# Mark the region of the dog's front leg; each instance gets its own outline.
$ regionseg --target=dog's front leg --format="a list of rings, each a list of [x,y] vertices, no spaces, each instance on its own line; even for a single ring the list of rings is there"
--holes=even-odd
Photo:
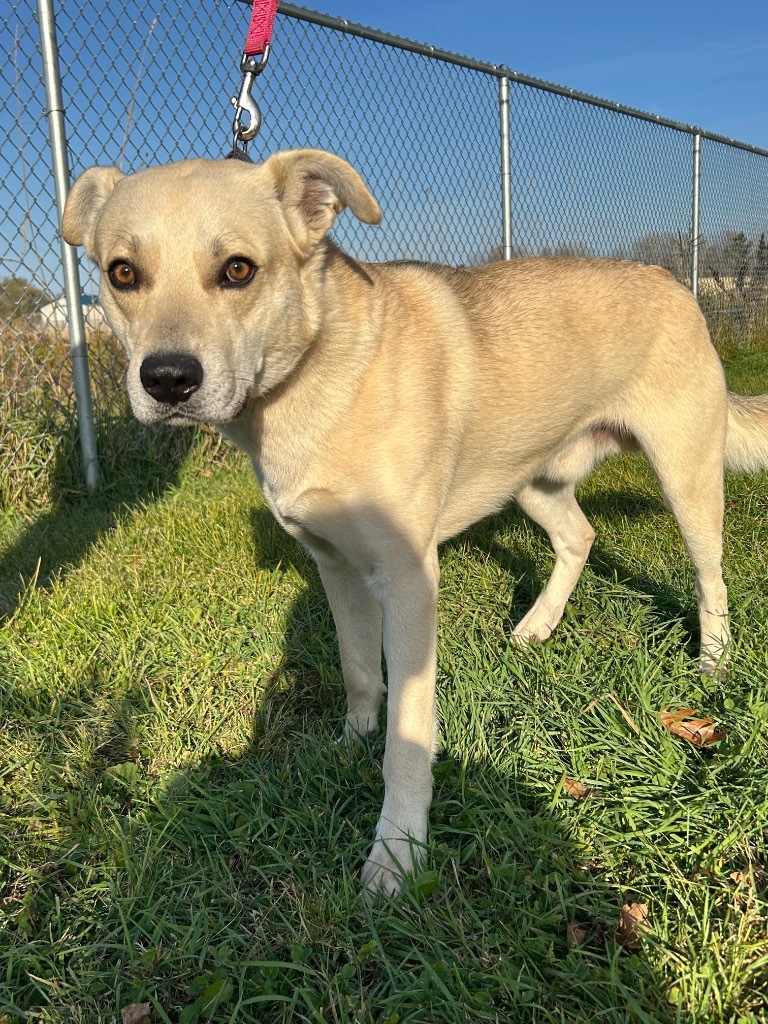
[[[349,741],[373,731],[377,724],[380,705],[385,691],[381,668],[382,638],[382,617],[381,608],[362,576],[342,555],[335,552],[320,551],[315,553],[318,568],[335,622],[345,688],[347,696],[347,712],[344,736]]]
[[[384,573],[377,573],[373,585],[383,607],[383,637],[388,679],[386,747],[383,768],[385,796],[374,845],[362,873],[363,884],[370,891],[398,892],[405,874],[413,874],[422,862],[432,793],[432,763],[435,729],[435,705],[438,569],[437,551],[433,548],[421,565],[410,557],[401,564],[389,564]]]

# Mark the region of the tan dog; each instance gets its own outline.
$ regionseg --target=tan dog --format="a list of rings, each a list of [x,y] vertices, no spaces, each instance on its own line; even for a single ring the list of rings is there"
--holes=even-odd
[[[66,208],[63,233],[68,242],[83,245],[102,270],[101,299],[109,322],[129,353],[128,389],[134,412],[142,422],[213,423],[249,453],[265,498],[280,523],[315,556],[336,623],[348,704],[346,732],[351,737],[374,730],[385,689],[380,668],[383,642],[388,680],[385,798],[372,851],[362,873],[365,886],[393,891],[418,864],[427,833],[435,711],[438,544],[514,499],[547,531],[557,554],[552,577],[513,635],[522,641],[546,639],[555,627],[588,556],[594,533],[575,500],[574,487],[603,456],[638,445],[652,463],[695,566],[701,628],[701,666],[717,672],[729,640],[726,590],[722,578],[723,465],[748,471],[768,465],[768,396],[751,399],[730,395],[698,305],[687,290],[662,269],[618,261],[525,259],[465,270],[407,263],[367,265],[351,260],[325,237],[336,215],[347,206],[367,224],[380,221],[380,209],[353,168],[333,155],[309,150],[277,154],[261,165],[198,160],[124,176],[115,168],[92,168],[75,183]]]

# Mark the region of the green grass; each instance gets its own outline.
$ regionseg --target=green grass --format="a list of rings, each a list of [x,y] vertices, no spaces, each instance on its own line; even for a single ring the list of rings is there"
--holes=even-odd
[[[719,689],[697,674],[692,570],[648,468],[639,459],[607,464],[582,487],[583,505],[599,537],[564,621],[548,644],[520,653],[508,635],[552,567],[552,553],[539,531],[513,510],[479,525],[444,549],[438,690],[444,740],[436,767],[429,868],[396,903],[365,904],[357,882],[380,809],[383,732],[353,751],[337,744],[344,708],[333,626],[313,564],[265,510],[244,457],[212,457],[206,440],[160,459],[127,446],[94,500],[66,494],[38,517],[10,510],[1,521],[0,602],[7,617],[0,642],[0,1021],[112,1023],[127,1003],[150,1001],[156,1022],[273,1022],[685,1022],[749,1024],[764,1020],[768,990],[768,653],[764,642],[768,608],[768,475],[727,481],[726,566],[736,644],[731,674]],[[663,707],[693,708],[716,717],[729,733],[714,751],[699,752],[659,727]],[[640,949],[629,950],[615,941],[620,909],[628,901],[648,904],[650,925]],[[731,360],[731,383],[744,391],[768,391],[768,355],[753,351]],[[576,802],[563,789],[566,777],[585,782],[592,796]],[[570,950],[566,938],[569,922],[586,930],[586,944]]]

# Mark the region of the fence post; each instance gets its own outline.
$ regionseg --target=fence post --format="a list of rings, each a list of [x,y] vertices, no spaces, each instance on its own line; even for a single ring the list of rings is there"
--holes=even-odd
[[[692,192],[692,238],[690,271],[691,277],[691,289],[694,297],[698,299],[699,270],[700,201],[700,158],[701,134],[697,132],[693,136],[693,169]]]
[[[502,210],[502,254],[504,260],[510,260],[512,256],[511,185],[510,138],[509,95],[509,78],[503,75],[499,79],[499,102],[500,124],[501,158]]]
[[[66,134],[53,0],[37,0],[37,6],[46,96],[47,112],[58,218],[65,293],[67,309],[80,442],[86,486],[89,492],[94,492],[99,480],[99,469],[82,304],[79,265],[75,249],[64,242],[61,232],[62,219],[70,183]]]

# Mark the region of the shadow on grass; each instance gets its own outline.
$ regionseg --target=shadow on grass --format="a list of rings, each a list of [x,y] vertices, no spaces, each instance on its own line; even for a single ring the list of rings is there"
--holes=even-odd
[[[59,437],[50,476],[51,507],[34,518],[17,539],[0,552],[0,623],[13,613],[21,596],[29,585],[44,586],[62,569],[77,566],[100,535],[114,526],[124,512],[147,501],[154,501],[177,483],[180,468],[201,437],[196,431],[144,427],[127,414],[100,423],[98,441],[102,478],[97,492],[91,496],[84,494],[80,471],[78,431],[74,423]]]
[[[352,750],[336,743],[345,712],[340,672],[330,614],[314,564],[261,508],[252,517],[262,567],[291,563],[307,582],[286,620],[281,664],[254,710],[252,739],[238,755],[205,756],[161,784],[147,777],[140,739],[132,730],[149,708],[143,682],[137,682],[116,706],[111,735],[101,736],[92,764],[80,777],[57,783],[50,801],[34,808],[35,826],[49,836],[46,867],[19,881],[6,877],[6,899],[25,889],[12,924],[6,1011],[61,1011],[82,1022],[111,1019],[126,1004],[151,1000],[159,1019],[169,1022],[294,1022],[357,1024],[487,1021],[551,1022],[605,1020],[613,1023],[686,1020],[671,1009],[642,950],[631,952],[618,946],[613,935],[621,902],[579,840],[573,814],[562,803],[485,763],[463,761],[449,750],[436,760],[429,869],[408,886],[400,903],[364,903],[357,876],[371,844],[383,794],[380,769],[384,729]],[[528,559],[501,545],[493,553],[516,578],[532,568]],[[464,542],[481,545],[487,530],[517,522],[513,511],[471,532]],[[581,928],[577,945],[568,928]]]

